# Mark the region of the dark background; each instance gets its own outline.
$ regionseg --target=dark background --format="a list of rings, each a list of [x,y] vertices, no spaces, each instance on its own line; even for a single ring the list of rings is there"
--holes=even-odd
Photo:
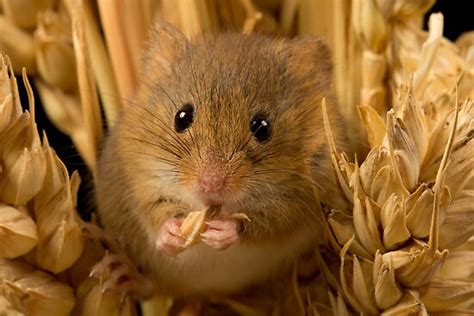
[[[444,16],[444,36],[451,40],[455,40],[462,33],[470,30],[474,30],[474,1],[470,0],[457,1],[449,0],[438,0],[429,12],[432,13],[441,12]],[[425,28],[427,28],[426,24],[429,14],[427,14],[425,21]]]
[[[90,176],[85,165],[72,144],[69,138],[54,127],[48,120],[41,106],[39,97],[35,91],[36,113],[36,119],[39,131],[46,130],[49,141],[67,167],[70,173],[74,170],[78,170],[83,180],[79,194],[81,202],[78,204],[80,213],[87,219],[93,206],[93,189],[91,185]],[[444,16],[444,35],[449,39],[454,40],[463,32],[469,30],[474,30],[474,24],[473,9],[474,1],[470,0],[461,1],[445,0],[438,0],[429,13],[438,12],[442,12]],[[27,98],[23,88],[21,79],[17,78],[20,85],[22,102],[23,105],[27,105]],[[429,14],[427,14],[425,22],[425,29],[427,20]]]

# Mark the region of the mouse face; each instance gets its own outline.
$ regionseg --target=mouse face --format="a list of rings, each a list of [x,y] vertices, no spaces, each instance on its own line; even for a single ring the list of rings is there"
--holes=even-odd
[[[129,162],[135,171],[129,174],[138,194],[159,188],[160,194],[175,196],[196,209],[217,204],[229,212],[238,211],[297,189],[300,185],[313,183],[311,167],[326,149],[320,106],[321,98],[330,96],[330,64],[327,51],[320,41],[312,39],[290,40],[274,39],[258,35],[222,34],[189,42],[178,31],[166,27],[157,30],[151,43],[159,43],[151,46],[145,58],[146,65],[139,93],[117,126],[123,145],[122,159]]]

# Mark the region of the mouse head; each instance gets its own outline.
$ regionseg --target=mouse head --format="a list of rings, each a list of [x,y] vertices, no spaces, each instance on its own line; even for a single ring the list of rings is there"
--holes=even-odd
[[[263,203],[268,199],[295,191],[301,186],[314,184],[310,166],[320,159],[328,160],[320,104],[322,97],[331,98],[331,65],[328,51],[321,41],[311,37],[292,40],[271,38],[260,35],[246,35],[229,33],[204,37],[191,41],[173,27],[160,25],[154,30],[144,61],[141,86],[134,102],[125,113],[118,126],[128,149],[123,158],[134,162],[134,171],[130,176],[136,180],[138,191],[146,192],[158,188],[161,193],[177,197],[197,208],[217,204],[231,210],[241,210],[248,204]]]

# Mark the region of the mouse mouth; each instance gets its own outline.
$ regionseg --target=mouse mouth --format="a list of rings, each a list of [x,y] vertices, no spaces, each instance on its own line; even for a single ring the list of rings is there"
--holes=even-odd
[[[230,199],[229,195],[224,193],[220,194],[204,194],[200,193],[198,198],[204,206],[206,208],[219,208],[224,213],[231,213],[240,209],[235,202],[237,202],[233,199]]]
[[[234,176],[231,172],[235,167],[235,163],[233,164],[224,159],[224,160],[215,161],[216,154],[214,153],[206,156],[214,156],[208,159],[209,161],[202,162],[202,165],[197,168],[196,176],[192,181],[192,193],[196,202],[207,208],[208,207],[218,207],[229,211],[236,208],[236,204],[240,202],[243,196],[242,185],[243,184],[239,177]]]
[[[198,200],[207,207],[210,206],[219,206],[225,203],[229,198],[229,194],[231,193],[227,184],[223,176],[223,179],[210,179],[200,177],[197,182],[192,189],[194,198]]]
[[[205,206],[208,207],[221,207],[224,203],[225,205],[225,199],[222,194],[218,195],[211,195],[205,194],[205,195],[200,197],[200,198]]]

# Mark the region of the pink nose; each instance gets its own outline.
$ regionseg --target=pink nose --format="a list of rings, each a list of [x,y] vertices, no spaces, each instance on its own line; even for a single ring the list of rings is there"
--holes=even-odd
[[[198,179],[198,184],[201,190],[205,193],[217,193],[222,190],[225,185],[226,179],[226,175],[221,172],[214,170],[204,170],[201,174]]]

